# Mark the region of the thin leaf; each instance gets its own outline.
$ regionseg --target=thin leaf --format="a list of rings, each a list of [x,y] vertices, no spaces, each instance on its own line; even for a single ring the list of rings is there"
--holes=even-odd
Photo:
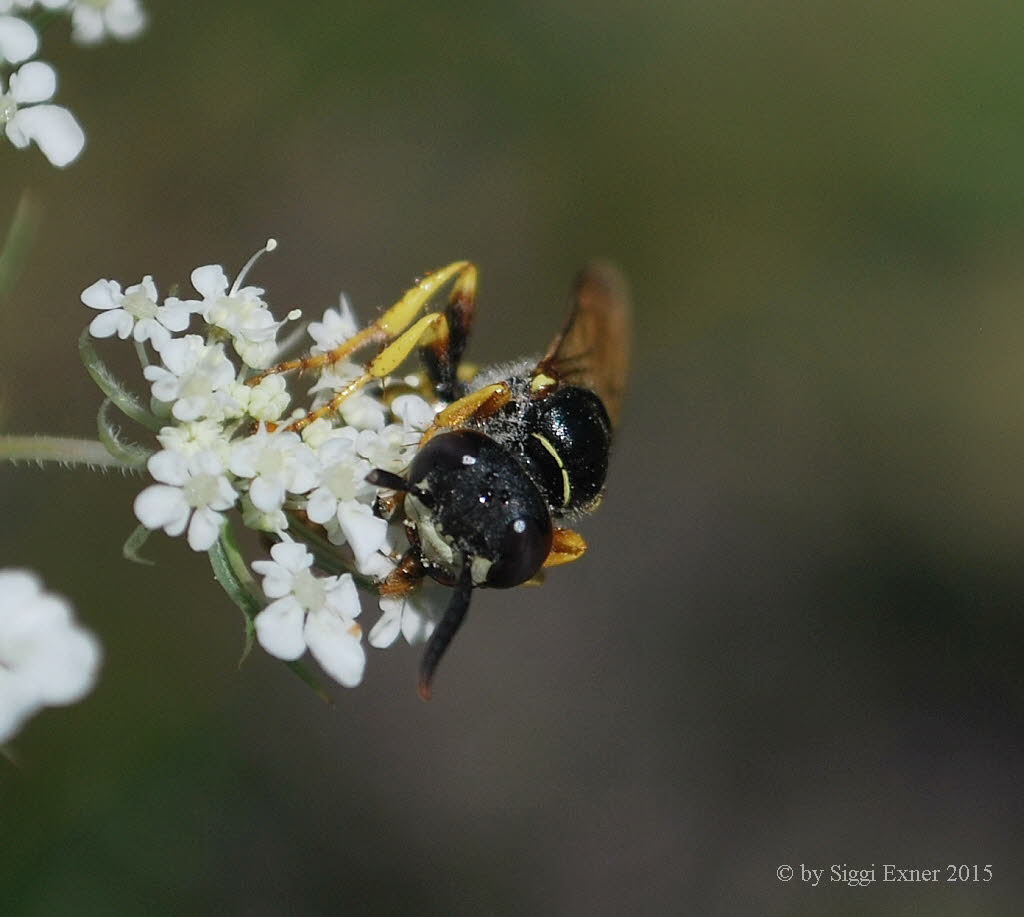
[[[0,301],[4,300],[17,281],[24,268],[28,253],[40,221],[40,209],[28,192],[23,192],[17,206],[0,253]]]
[[[122,553],[125,559],[141,565],[154,566],[154,562],[141,556],[139,552],[152,532],[144,526],[140,525],[128,536],[123,546]]]
[[[87,327],[79,337],[79,350],[82,361],[91,378],[116,407],[127,416],[150,430],[159,431],[163,424],[147,409],[136,395],[126,389],[101,359],[93,346]]]
[[[255,640],[255,617],[265,606],[256,593],[257,584],[238,549],[229,525],[224,525],[218,540],[208,553],[215,578],[229,596],[242,611],[245,619],[245,641],[239,665],[243,663],[251,651]],[[286,663],[288,668],[328,704],[333,703],[332,699],[308,668],[297,660]]]
[[[115,426],[109,415],[112,402],[108,397],[101,404],[97,417],[98,435],[100,441],[111,455],[129,467],[141,470],[145,468],[148,460],[154,452],[138,444],[122,442],[119,437],[119,428]]]
[[[218,540],[208,552],[215,579],[221,586],[236,605],[242,610],[244,618],[244,642],[243,651],[239,661],[239,667],[245,661],[252,649],[255,638],[255,618],[263,606],[252,589],[245,584],[236,574],[231,561],[231,555],[236,552],[225,533],[230,530],[225,526]]]

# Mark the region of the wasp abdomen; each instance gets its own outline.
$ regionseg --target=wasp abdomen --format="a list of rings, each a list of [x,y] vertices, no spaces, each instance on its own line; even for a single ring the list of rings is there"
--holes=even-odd
[[[572,386],[566,386],[532,403],[525,416],[525,435],[522,442],[523,464],[545,494],[556,515],[587,510],[600,496],[606,478],[611,440],[611,424],[601,399],[590,390]]]

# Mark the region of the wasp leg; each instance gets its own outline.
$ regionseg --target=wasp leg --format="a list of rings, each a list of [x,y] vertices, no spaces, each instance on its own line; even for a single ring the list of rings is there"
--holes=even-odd
[[[443,313],[431,313],[423,317],[382,350],[367,364],[364,373],[352,380],[336,393],[329,402],[289,425],[288,430],[299,431],[317,419],[333,413],[351,395],[372,381],[383,378],[391,374],[402,364],[417,345],[428,346],[439,338],[448,339],[447,321]]]
[[[298,370],[304,371],[334,364],[370,344],[384,344],[394,339],[410,326],[418,313],[424,309],[442,287],[453,278],[457,278],[449,305],[449,312],[458,317],[460,339],[457,348],[457,355],[461,355],[472,314],[476,285],[477,269],[472,263],[464,260],[455,262],[427,274],[374,322],[335,348],[325,353],[282,362],[248,379],[247,384],[253,386],[267,376]]]
[[[397,597],[406,595],[425,577],[426,573],[421,560],[419,550],[411,547],[402,557],[395,568],[378,586],[380,597]]]
[[[448,337],[438,338],[428,345],[421,348],[420,354],[428,377],[437,395],[445,401],[456,401],[466,390],[466,382],[459,370],[462,357],[474,319],[478,274],[476,267],[470,263],[465,266],[457,276],[451,291],[445,312],[448,328]]]
[[[465,424],[468,420],[482,418],[492,415],[510,402],[512,395],[511,389],[505,381],[486,386],[463,397],[449,405],[435,416],[434,420],[424,433],[420,440],[421,446],[443,429],[457,428]]]
[[[463,622],[469,606],[473,586],[470,566],[467,562],[463,569],[451,600],[445,613],[433,632],[425,650],[421,663],[418,691],[422,700],[429,700],[431,696],[433,675],[442,656]]]
[[[582,557],[587,548],[585,540],[575,531],[567,529],[556,528],[553,533],[551,549],[543,565],[544,568],[556,566],[574,561]]]

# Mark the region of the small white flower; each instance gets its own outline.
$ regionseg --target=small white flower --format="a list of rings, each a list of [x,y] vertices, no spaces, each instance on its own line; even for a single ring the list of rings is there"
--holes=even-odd
[[[188,527],[188,543],[193,550],[206,551],[215,543],[224,520],[223,512],[235,505],[237,494],[226,475],[223,461],[215,452],[201,452],[189,457],[167,449],[150,457],[147,466],[151,474],[158,483],[145,489],[136,497],[134,508],[136,516],[143,525],[151,530],[162,529],[170,536],[181,535]]]
[[[100,311],[89,326],[90,333],[97,338],[109,337],[115,334],[121,339],[126,339],[131,335],[138,342],[150,340],[157,349],[167,343],[171,332],[180,332],[186,329],[190,320],[190,312],[186,304],[174,298],[168,298],[163,306],[158,304],[158,295],[152,277],[147,274],[140,283],[129,287],[122,294],[119,282],[100,279],[81,293],[81,300],[86,306]]]
[[[264,377],[257,385],[251,387],[247,408],[247,412],[250,416],[259,421],[276,421],[280,419],[289,405],[290,399],[285,378],[281,375],[276,374]]]
[[[397,397],[390,405],[392,413],[407,429],[422,432],[428,428],[435,418],[435,410],[429,403],[419,396],[410,394]]]
[[[0,744],[11,738],[27,718],[45,706],[65,705],[80,700],[94,685],[101,657],[100,646],[93,635],[76,624],[70,603],[60,597],[43,591],[41,582],[35,574],[24,570],[0,569]]]
[[[204,451],[214,451],[220,455],[226,468],[228,452],[230,447],[221,424],[217,420],[205,419],[162,428],[156,436],[163,448],[189,457]]]
[[[382,614],[368,635],[368,642],[376,648],[390,647],[401,633],[409,644],[413,645],[427,641],[451,598],[451,591],[431,580],[423,580],[418,586],[404,596],[384,596],[378,602]]]
[[[65,108],[50,104],[41,104],[52,97],[56,88],[56,73],[50,65],[37,61],[30,61],[10,76],[8,90],[0,77],[0,122],[12,144],[19,148],[26,148],[33,141],[54,166],[63,167],[71,163],[83,151],[85,135],[74,116]],[[11,17],[0,17],[1,21]],[[0,29],[0,40],[4,35]]]
[[[274,363],[278,353],[278,345],[274,337],[261,341],[252,341],[240,335],[231,340],[235,350],[243,363],[247,366],[254,369],[266,369]],[[281,326],[285,322],[277,322],[274,331]]]
[[[282,508],[288,492],[303,495],[317,484],[318,465],[315,454],[295,432],[281,430],[270,433],[262,425],[258,431],[235,444],[232,449],[229,464],[231,471],[237,476],[250,479],[249,495],[255,507],[266,514]]]
[[[420,440],[419,432],[401,424],[392,424],[379,431],[364,430],[359,433],[356,446],[357,452],[369,462],[372,467],[397,473],[406,468],[411,461]]]
[[[339,310],[327,309],[324,314],[321,322],[311,322],[308,327],[308,333],[315,343],[310,352],[315,355],[329,352],[354,336],[357,330],[357,324],[350,303],[343,293],[340,298]]]
[[[301,433],[303,439],[307,444],[316,449],[339,432],[326,418],[321,417],[315,420],[304,427]]]
[[[282,660],[298,659],[308,648],[326,672],[345,687],[353,687],[361,682],[365,667],[365,654],[361,642],[361,629],[354,619],[361,611],[357,589],[349,574],[338,577],[317,577],[312,573],[313,557],[301,544],[282,541],[271,548],[272,561],[255,561],[252,568],[264,577],[263,591],[273,601],[255,617],[257,638],[266,651]]]
[[[275,248],[277,243],[270,239],[266,246],[254,255],[230,285],[221,265],[208,265],[195,269],[191,275],[192,284],[203,299],[188,302],[189,307],[202,314],[207,323],[222,329],[232,336],[232,341],[236,351],[247,366],[259,369],[269,366],[277,352],[276,336],[278,329],[285,323],[276,321],[263,298],[263,288],[242,286],[246,275],[259,256]]]
[[[20,18],[14,16],[0,15],[0,62],[5,61],[11,64],[18,64],[35,55],[39,44],[38,35],[32,25]],[[0,4],[0,13],[5,13],[10,10],[10,6],[4,7]]]
[[[153,399],[172,404],[171,414],[180,421],[193,421],[204,417],[218,419],[240,416],[246,407],[239,397],[248,397],[247,392],[239,391],[245,386],[236,386],[234,366],[224,353],[222,345],[207,345],[199,335],[187,335],[182,338],[171,338],[159,350],[164,367],[148,366],[144,369],[144,377],[151,382]]]
[[[365,481],[366,476],[371,470],[370,464],[355,452],[355,431],[346,428],[341,430],[321,446],[317,454],[320,466],[319,485],[308,497],[306,511],[311,521],[321,525],[337,517],[339,509],[350,504],[360,503],[371,504],[376,496],[376,489]],[[375,551],[380,545],[375,545],[371,550]]]
[[[138,0],[73,0],[72,11],[72,39],[78,44],[89,45],[98,43],[108,36],[118,40],[129,40],[139,35],[146,25],[146,15]]]

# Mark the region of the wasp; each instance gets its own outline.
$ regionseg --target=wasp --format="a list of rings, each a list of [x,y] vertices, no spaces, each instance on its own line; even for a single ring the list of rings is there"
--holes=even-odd
[[[382,346],[360,374],[328,403],[290,424],[294,431],[334,411],[358,388],[391,375],[417,349],[431,394],[442,406],[423,435],[409,468],[401,475],[376,468],[366,479],[394,497],[377,503],[395,513],[401,506],[410,547],[379,588],[382,595],[404,595],[427,576],[453,589],[451,600],[428,640],[420,666],[419,694],[429,700],[436,667],[466,617],[475,588],[510,588],[536,579],[544,568],[575,561],[587,550],[582,535],[563,525],[595,509],[602,499],[614,428],[620,412],[629,361],[631,308],[625,280],[614,267],[598,261],[582,269],[571,287],[569,315],[540,360],[522,360],[473,375],[463,371],[462,358],[475,314],[478,271],[472,262],[456,261],[423,277],[375,321],[331,352],[280,364],[267,373],[317,368],[337,361],[370,344]],[[451,289],[446,307],[418,317],[449,282]]]

